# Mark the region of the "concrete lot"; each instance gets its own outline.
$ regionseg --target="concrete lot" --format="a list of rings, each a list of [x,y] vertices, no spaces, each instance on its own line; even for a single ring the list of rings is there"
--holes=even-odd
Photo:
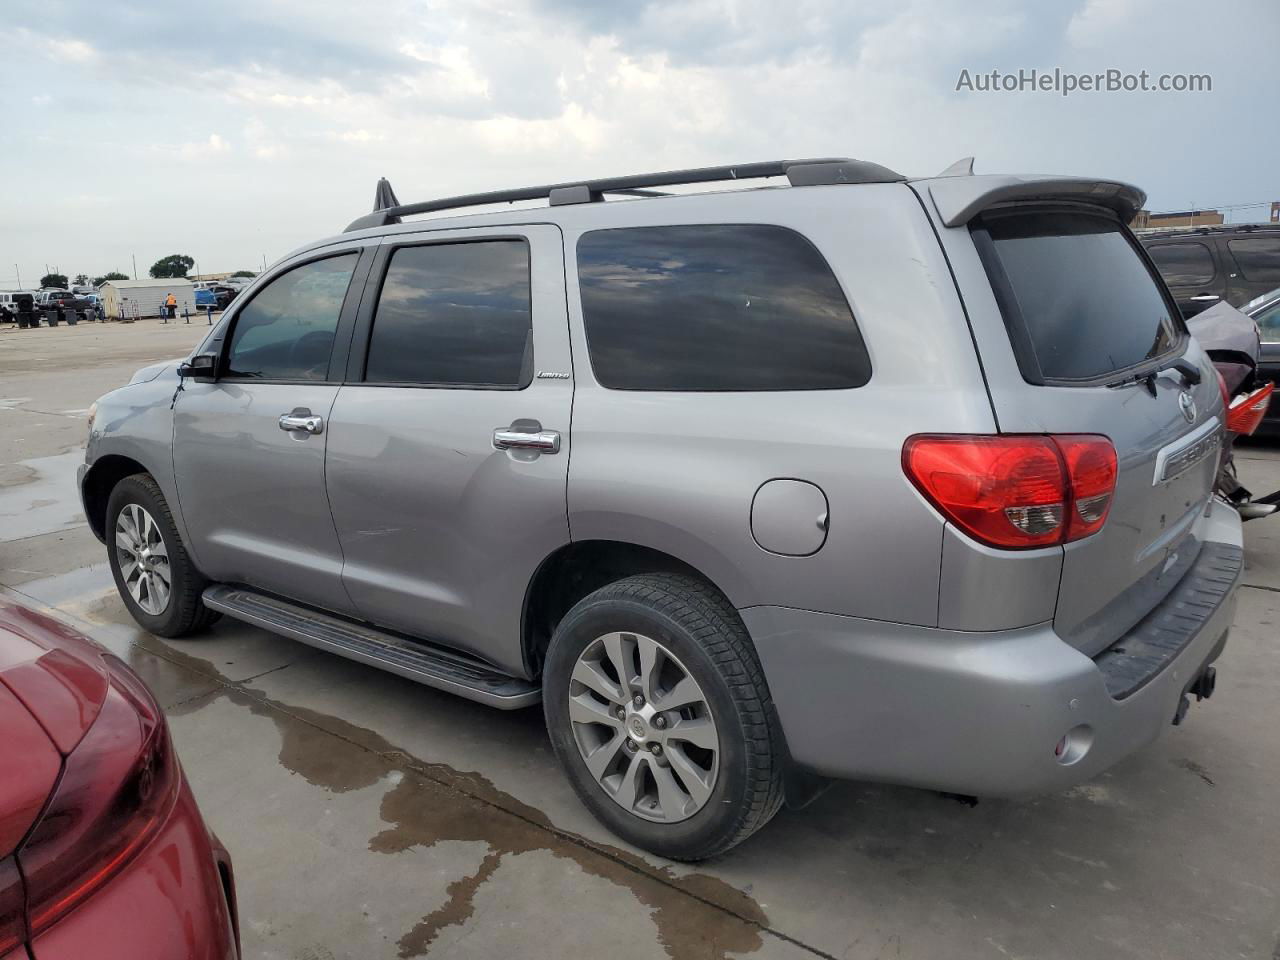
[[[224,619],[203,639],[161,641],[135,627],[115,593],[102,548],[85,526],[74,488],[89,403],[148,362],[185,353],[207,327],[142,322],[21,331],[0,326],[0,584],[16,599],[51,608],[123,656],[147,679],[168,709],[179,751],[207,819],[235,857],[246,957],[302,958],[607,956],[612,960],[659,957],[1022,958],[1280,958],[1280,518],[1246,525],[1248,567],[1234,635],[1219,666],[1218,693],[1156,744],[1085,787],[1027,802],[984,801],[972,809],[928,792],[855,784],[837,784],[806,811],[784,812],[762,833],[724,858],[690,869],[626,849],[591,820],[560,776],[545,739],[539,710],[499,713]],[[1254,446],[1241,451],[1244,480],[1262,491],[1280,487],[1280,449]]]

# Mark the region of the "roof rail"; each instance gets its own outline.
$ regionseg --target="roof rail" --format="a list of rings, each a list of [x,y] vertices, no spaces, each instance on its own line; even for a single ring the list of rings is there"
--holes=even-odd
[[[411,204],[398,204],[386,178],[379,181],[373,212],[352,222],[344,232],[349,232],[399,223],[403,216],[476,206],[546,198],[552,206],[600,201],[608,193],[642,196],[664,195],[651,188],[677,185],[786,176],[792,186],[850,183],[881,183],[906,181],[904,176],[875,163],[850,159],[830,158],[761,162],[732,166],[710,167],[571,182],[473,194]]]

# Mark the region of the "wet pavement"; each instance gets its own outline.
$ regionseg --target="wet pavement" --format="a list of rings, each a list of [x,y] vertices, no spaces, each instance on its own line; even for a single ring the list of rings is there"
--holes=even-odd
[[[610,957],[1091,958],[1280,958],[1280,518],[1247,524],[1247,581],[1213,701],[1193,707],[1187,723],[1093,782],[1063,794],[1023,802],[983,801],[975,809],[926,792],[861,784],[836,784],[803,812],[784,812],[752,840],[718,860],[692,867],[672,864],[623,846],[590,818],[558,773],[538,711],[497,712],[225,619],[197,640],[165,641],[137,629],[114,592],[104,553],[81,517],[72,479],[85,433],[84,408],[147,362],[181,354],[201,335],[199,328],[143,323],[21,331],[0,327],[0,583],[10,594],[74,623],[132,663],[166,706],[183,763],[207,819],[235,858],[246,958],[566,957],[589,952]],[[1240,453],[1244,480],[1268,491],[1280,485],[1280,447],[1251,446]]]

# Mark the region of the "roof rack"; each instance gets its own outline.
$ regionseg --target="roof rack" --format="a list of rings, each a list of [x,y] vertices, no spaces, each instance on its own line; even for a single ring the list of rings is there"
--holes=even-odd
[[[547,198],[551,206],[601,201],[609,193],[636,196],[664,196],[655,187],[786,176],[792,186],[851,183],[884,183],[906,181],[904,176],[875,163],[845,158],[827,158],[783,161],[770,161],[731,166],[710,167],[571,182],[465,195],[411,204],[399,204],[386,178],[379,179],[373,212],[352,222],[344,232],[348,232],[400,223],[403,216],[476,206]]]

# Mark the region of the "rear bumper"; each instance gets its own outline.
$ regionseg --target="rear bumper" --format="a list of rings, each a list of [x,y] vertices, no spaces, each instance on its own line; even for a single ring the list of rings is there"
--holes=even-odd
[[[977,796],[1020,796],[1055,791],[1085,781],[1156,738],[1173,719],[1186,689],[1219,654],[1234,616],[1238,570],[1214,607],[1201,611],[1197,625],[1144,681],[1121,699],[1113,697],[1100,664],[1060,640],[1049,623],[993,633],[948,631],[775,607],[751,608],[741,611],[760,656],[792,757],[801,766],[832,777],[890,782]],[[1239,516],[1216,499],[1204,524],[1204,542],[1242,547]],[[1055,745],[1074,729],[1066,764],[1055,757]],[[1185,585],[1180,584],[1160,608],[1175,615]]]

